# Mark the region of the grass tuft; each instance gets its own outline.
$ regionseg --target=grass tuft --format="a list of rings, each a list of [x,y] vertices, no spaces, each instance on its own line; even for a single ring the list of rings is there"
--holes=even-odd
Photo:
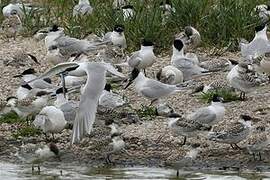
[[[143,118],[147,120],[150,120],[156,117],[157,113],[156,115],[156,108],[152,106],[142,105],[141,104],[141,108],[136,110],[136,112],[140,118]]]
[[[5,123],[12,124],[16,123],[20,123],[24,121],[14,112],[12,111],[8,113],[1,116],[0,119],[0,124]]]
[[[42,131],[39,129],[37,129],[31,126],[23,126],[25,127],[20,127],[22,128],[18,129],[17,130],[13,135],[14,138],[23,137],[30,137],[40,135],[42,134]]]
[[[221,89],[219,90],[213,91],[209,91],[206,93],[202,93],[199,95],[199,99],[203,101],[205,103],[210,103],[212,100],[214,95],[216,94],[224,99],[224,103],[229,102],[235,101],[239,101],[241,100],[239,96],[234,92],[229,90]]]

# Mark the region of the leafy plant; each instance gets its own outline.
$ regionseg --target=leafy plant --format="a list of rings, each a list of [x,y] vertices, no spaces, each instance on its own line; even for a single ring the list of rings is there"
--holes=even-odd
[[[8,113],[1,116],[0,119],[0,124],[5,123],[12,124],[16,123],[20,123],[24,121],[14,112],[12,111]]]
[[[220,90],[213,91],[209,91],[206,93],[201,93],[199,96],[199,100],[200,98],[203,102],[208,103],[210,103],[212,100],[214,95],[216,94],[224,99],[224,102],[239,101],[240,99],[240,98],[235,92],[225,89],[218,89]]]
[[[42,134],[41,130],[35,128],[31,126],[25,126],[23,127],[22,127],[18,129],[17,130],[13,135],[14,138],[17,138],[21,136],[24,137],[28,137],[40,135]]]
[[[148,120],[153,119],[155,116],[156,118],[156,108],[151,106],[141,105],[141,108],[136,110],[136,112],[140,118],[144,118]]]

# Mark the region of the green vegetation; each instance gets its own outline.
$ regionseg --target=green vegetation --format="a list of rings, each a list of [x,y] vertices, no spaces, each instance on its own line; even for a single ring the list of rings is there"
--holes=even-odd
[[[156,117],[157,113],[156,112],[156,108],[152,106],[142,105],[141,104],[141,108],[136,110],[136,112],[140,118],[148,120],[150,120]]]
[[[22,119],[18,117],[18,115],[14,112],[12,111],[8,113],[1,116],[0,119],[0,124],[5,123],[11,124],[18,123],[22,123],[23,121]]]
[[[73,6],[79,1],[67,0],[35,0],[44,9],[33,11],[26,15],[23,21],[25,26],[25,31],[23,35],[31,35],[40,28],[54,24],[64,27],[67,34],[78,38],[82,38],[92,32],[100,35],[105,32],[111,30],[115,24],[123,24],[126,29],[125,33],[127,38],[129,50],[138,49],[141,38],[146,38],[154,41],[157,51],[170,48],[174,35],[179,32],[187,25],[192,25],[200,31],[204,42],[203,46],[218,47],[227,47],[231,50],[236,50],[238,43],[238,38],[245,38],[249,40],[254,36],[254,27],[259,24],[259,18],[253,10],[256,5],[268,2],[265,0],[200,0],[172,0],[173,5],[177,11],[167,18],[166,24],[162,24],[162,11],[159,7],[161,0],[157,1],[146,1],[142,4],[140,0],[129,0],[135,6],[136,15],[131,19],[125,21],[120,10],[112,9],[112,0],[90,0],[91,4],[94,8],[93,14],[87,17],[80,17],[76,19],[72,18],[72,12]],[[2,1],[2,8],[7,2],[7,0]]]
[[[235,101],[239,101],[240,99],[239,94],[238,96],[235,92],[228,90],[224,89],[220,89],[220,90],[213,91],[209,91],[206,93],[201,93],[199,96],[199,100],[200,98],[203,102],[208,103],[210,103],[212,100],[214,95],[216,94],[223,98],[225,103],[228,102]]]
[[[22,137],[29,137],[33,136],[40,135],[42,134],[41,130],[34,128],[36,127],[29,126],[25,125],[27,126],[24,126],[18,129],[17,130],[13,135],[14,138],[17,138],[21,136]]]

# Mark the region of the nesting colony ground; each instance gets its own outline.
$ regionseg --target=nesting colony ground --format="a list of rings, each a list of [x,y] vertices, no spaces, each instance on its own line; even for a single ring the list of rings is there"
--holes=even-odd
[[[243,150],[234,150],[228,145],[211,142],[202,137],[191,138],[187,140],[187,145],[181,146],[182,137],[175,137],[169,132],[158,142],[160,135],[166,134],[167,128],[167,119],[162,117],[155,118],[146,120],[142,119],[135,123],[129,123],[125,122],[126,119],[119,120],[123,134],[127,144],[127,152],[112,156],[116,165],[123,166],[141,165],[150,166],[165,166],[179,160],[181,160],[189,148],[189,143],[200,143],[202,148],[197,161],[190,166],[197,168],[227,168],[227,167],[252,169],[260,167],[266,168],[270,161],[268,148],[263,154],[264,161],[253,161],[252,156],[243,148]],[[104,118],[111,118],[108,115],[98,114],[91,137],[86,137],[80,145],[75,145],[71,148],[69,143],[71,131],[66,129],[62,134],[57,135],[58,140],[57,144],[63,153],[62,163],[84,163],[94,165],[101,165],[105,163],[104,158],[104,154],[109,141],[108,139],[109,131],[104,124]],[[12,77],[30,67],[21,67],[7,66],[3,63],[11,58],[16,54],[23,52],[30,53],[37,57],[41,65],[33,65],[37,72],[41,73],[51,67],[44,61],[45,54],[44,41],[38,42],[31,38],[24,38],[18,37],[16,41],[5,42],[0,40],[0,68],[1,82],[0,87],[1,100],[14,94],[21,81]],[[247,101],[238,101],[225,104],[226,110],[225,121],[238,118],[240,114],[246,114],[262,118],[266,126],[269,122],[270,105],[269,93],[270,85],[266,85],[259,88],[254,92],[249,94]],[[27,144],[45,144],[45,136],[24,137],[20,137],[16,139],[12,136],[13,132],[20,128],[20,124],[8,124],[0,123],[0,160],[16,161],[18,160],[14,155],[23,142],[27,147]],[[167,98],[168,104],[174,108],[176,112],[182,111],[187,113],[206,105],[196,97],[190,95],[190,91],[186,91],[171,96]],[[139,96],[132,88],[125,90],[118,90],[119,94],[124,94],[129,98],[131,105],[135,108],[140,108],[141,104],[147,105],[151,102]],[[165,55],[160,55],[158,60],[148,72],[151,75],[160,68],[166,65],[170,64],[169,52]],[[210,82],[214,80],[226,78],[226,72],[219,72],[208,76],[197,78],[196,81],[201,82]],[[226,57],[237,59],[240,55],[227,53]],[[238,146],[245,147],[245,143],[243,142]],[[201,52],[200,55],[206,57],[205,53]]]

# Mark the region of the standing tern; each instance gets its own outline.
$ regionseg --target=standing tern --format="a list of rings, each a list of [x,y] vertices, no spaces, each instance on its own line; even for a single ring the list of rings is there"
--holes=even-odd
[[[52,76],[61,73],[66,72],[72,75],[82,76],[87,74],[87,81],[80,99],[79,108],[76,114],[76,117],[74,122],[71,143],[79,143],[82,138],[87,134],[91,134],[92,127],[95,120],[99,97],[101,95],[106,83],[106,71],[109,71],[111,73],[124,78],[125,76],[121,73],[116,70],[112,65],[107,63],[87,62],[78,63],[72,62],[62,63],[55,66],[37,78],[40,79]]]
[[[267,36],[267,26],[265,25],[262,25],[255,27],[255,36],[253,40],[249,43],[240,43],[241,53],[243,57],[249,60],[253,60],[251,59],[265,54],[266,53],[270,52],[270,43]]]
[[[80,15],[85,16],[83,15],[88,15],[92,14],[93,10],[92,6],[90,4],[89,0],[79,0],[79,3],[78,4],[74,6],[73,11],[73,17],[76,17]]]
[[[139,69],[135,68],[134,68],[131,74],[131,76],[129,82],[126,86],[125,89],[133,83],[134,80],[135,84],[135,90],[141,95],[153,101],[152,102],[159,99],[160,98],[165,97],[180,91],[184,91],[182,90],[186,88],[180,87],[179,87],[176,85],[171,85],[162,83],[156,80],[145,77],[145,76]]]
[[[115,25],[113,30],[112,32],[108,32],[104,35],[103,40],[105,42],[109,41],[113,43],[113,45],[121,47],[123,49],[127,48],[126,38],[125,37],[124,30],[124,26],[122,25]]]

